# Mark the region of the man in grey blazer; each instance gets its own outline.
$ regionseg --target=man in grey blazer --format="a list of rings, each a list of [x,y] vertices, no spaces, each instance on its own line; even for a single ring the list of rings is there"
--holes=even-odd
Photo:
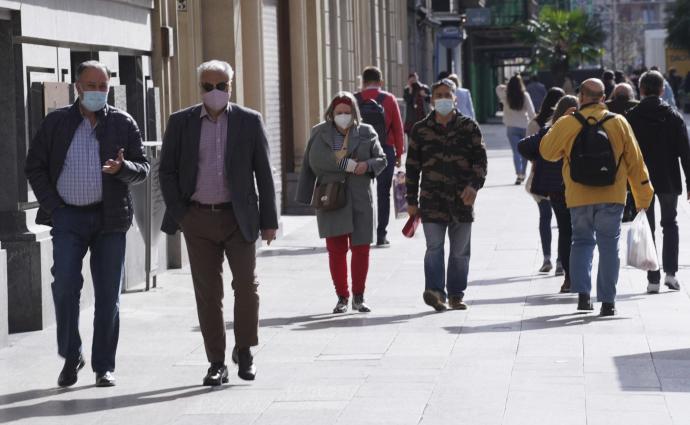
[[[169,119],[165,133],[159,170],[161,188],[166,206],[162,230],[170,235],[182,228],[188,250],[200,325],[208,360],[211,364],[202,384],[212,386],[228,383],[228,372],[225,362],[226,338],[223,314],[223,285],[222,272],[223,254],[227,257],[233,278],[232,285],[235,294],[234,321],[235,346],[231,358],[239,367],[238,376],[245,380],[253,380],[256,372],[250,347],[258,345],[258,320],[259,298],[257,290],[255,243],[259,235],[269,244],[275,237],[278,225],[274,185],[266,135],[260,114],[229,102],[233,70],[227,62],[212,60],[197,67],[203,103],[174,113]]]

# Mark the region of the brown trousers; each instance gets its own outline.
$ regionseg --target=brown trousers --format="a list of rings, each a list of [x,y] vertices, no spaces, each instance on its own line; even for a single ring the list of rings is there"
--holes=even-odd
[[[255,273],[256,259],[255,242],[248,242],[243,238],[232,210],[211,211],[191,206],[181,225],[185,239],[189,256],[200,326],[207,356],[209,362],[224,362],[226,347],[226,326],[223,314],[223,255],[227,256],[228,261],[233,278],[232,285],[235,297],[234,310],[234,324],[235,344],[239,347],[258,346],[258,317],[259,305],[258,284]]]

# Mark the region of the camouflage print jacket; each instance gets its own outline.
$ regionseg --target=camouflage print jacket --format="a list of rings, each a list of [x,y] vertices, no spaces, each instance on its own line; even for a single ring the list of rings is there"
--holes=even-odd
[[[473,207],[462,202],[461,194],[468,185],[478,190],[483,186],[487,172],[487,159],[486,150],[478,124],[472,119],[458,113],[445,127],[434,120],[435,112],[431,112],[425,119],[415,124],[410,134],[409,145],[406,163],[406,172],[407,200],[409,205],[418,205],[423,222],[448,223],[452,221],[465,222],[472,222],[474,218]],[[421,176],[421,194],[420,191],[420,174]]]

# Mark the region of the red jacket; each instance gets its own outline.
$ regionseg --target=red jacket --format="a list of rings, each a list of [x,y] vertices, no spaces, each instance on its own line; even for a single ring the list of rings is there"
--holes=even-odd
[[[404,148],[403,125],[397,99],[392,94],[376,88],[369,88],[361,91],[362,97],[366,100],[375,99],[381,93],[385,93],[385,97],[382,105],[384,109],[386,126],[388,130],[386,144],[394,146],[396,158],[401,158]]]

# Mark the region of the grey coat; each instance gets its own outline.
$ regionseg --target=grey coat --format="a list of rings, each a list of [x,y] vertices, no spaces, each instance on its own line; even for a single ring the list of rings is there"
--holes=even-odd
[[[370,170],[363,175],[357,176],[339,169],[333,149],[333,143],[337,130],[332,122],[324,122],[312,128],[311,135],[305,152],[297,190],[296,201],[305,204],[310,204],[316,182],[320,184],[347,179],[347,203],[345,207],[332,211],[316,211],[319,234],[321,238],[352,234],[352,245],[366,245],[373,242],[374,226],[373,198],[371,188],[372,178],[381,173],[386,167],[387,161],[376,132],[370,125],[362,124],[351,128],[348,144],[348,152],[351,158],[360,161],[367,161]]]

